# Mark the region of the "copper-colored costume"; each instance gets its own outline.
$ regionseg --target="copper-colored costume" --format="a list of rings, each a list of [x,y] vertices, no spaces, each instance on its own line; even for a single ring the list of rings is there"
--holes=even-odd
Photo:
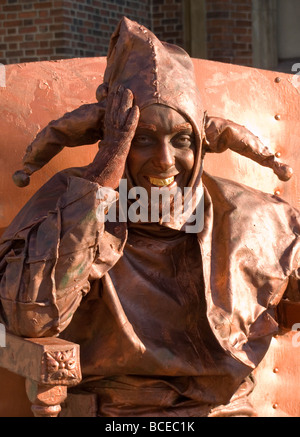
[[[229,147],[273,169],[284,180],[291,176],[291,170],[276,160],[248,130],[231,122],[204,116],[204,112],[195,88],[190,60],[182,50],[169,45],[163,45],[146,29],[124,19],[112,39],[103,89],[120,83],[131,89],[140,108],[155,103],[167,105],[184,114],[192,123],[196,137],[196,159],[190,185],[197,186],[202,175],[205,199],[205,222],[203,231],[195,235],[157,224],[99,223],[96,212],[99,202],[97,195],[99,184],[86,178],[86,168],[69,169],[58,174],[42,187],[21,211],[2,237],[0,249],[0,277],[1,317],[10,331],[22,336],[45,336],[60,335],[81,345],[81,362],[84,379],[80,389],[99,393],[99,416],[205,416],[256,415],[246,397],[252,388],[251,372],[263,358],[277,325],[274,319],[274,310],[284,294],[290,278],[298,278],[300,225],[299,212],[278,198],[230,181],[202,174],[201,164],[204,152],[220,152]],[[27,175],[42,166],[65,145],[74,146],[101,139],[105,127],[101,123],[105,109],[105,91],[100,103],[81,108],[54,123],[41,133],[26,155],[24,168]]]

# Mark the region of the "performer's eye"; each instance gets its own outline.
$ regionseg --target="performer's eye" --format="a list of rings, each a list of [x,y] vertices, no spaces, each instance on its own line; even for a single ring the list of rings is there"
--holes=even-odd
[[[172,141],[175,147],[190,148],[193,143],[193,138],[191,135],[185,134],[180,134],[173,138],[173,141]]]
[[[154,142],[153,141],[151,137],[151,136],[143,134],[139,134],[135,136],[132,143],[137,146],[145,146],[150,145]]]

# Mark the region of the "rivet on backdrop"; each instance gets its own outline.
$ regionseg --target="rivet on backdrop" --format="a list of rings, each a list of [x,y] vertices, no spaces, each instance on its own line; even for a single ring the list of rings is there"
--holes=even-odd
[[[276,152],[275,155],[276,158],[280,158],[281,156],[281,152]]]
[[[275,80],[276,83],[278,83],[282,80],[281,79],[280,77],[276,77]]]
[[[279,189],[276,189],[274,192],[275,195],[280,196],[281,193]]]
[[[274,403],[273,406],[274,409],[277,409],[278,407],[278,403]]]
[[[278,373],[279,371],[279,370],[276,366],[273,370],[274,373]]]
[[[276,114],[275,117],[276,120],[280,120],[281,118],[280,114]]]

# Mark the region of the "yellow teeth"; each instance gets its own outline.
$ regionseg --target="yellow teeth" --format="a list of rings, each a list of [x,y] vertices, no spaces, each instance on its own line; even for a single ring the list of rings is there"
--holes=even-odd
[[[170,185],[174,180],[174,176],[164,179],[161,179],[149,177],[149,180],[151,184],[159,187],[166,186]]]

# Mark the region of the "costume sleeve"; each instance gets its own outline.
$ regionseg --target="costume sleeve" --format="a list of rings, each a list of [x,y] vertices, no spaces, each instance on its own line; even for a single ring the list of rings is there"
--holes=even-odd
[[[34,172],[40,169],[56,155],[63,150],[64,147],[74,147],[91,144],[95,143],[103,138],[103,129],[104,107],[100,103],[84,104],[71,112],[67,113],[59,119],[51,121],[46,127],[42,129],[31,144],[27,147],[25,155],[23,158],[23,169],[16,172],[13,178],[15,182],[18,186],[26,186],[28,182],[24,184],[24,175],[28,178]]]
[[[300,321],[300,279],[298,274],[290,276],[287,288],[285,292],[276,309],[276,318],[280,327],[286,330],[298,330]]]
[[[55,204],[54,208],[46,212],[45,189],[36,197],[21,211],[4,236],[0,248],[0,309],[1,319],[9,331],[21,336],[36,337],[57,335],[68,325],[82,298],[89,290],[89,280],[90,272],[94,270],[93,263],[97,257],[99,265],[99,252],[105,249],[103,241],[105,231],[103,222],[99,222],[97,211],[100,202],[97,195],[99,185],[88,181],[80,177],[73,176],[68,178],[66,189],[54,203],[49,192],[49,205]],[[30,211],[40,211],[38,216],[31,215],[30,219],[26,218]],[[41,208],[37,208],[38,199],[44,199]],[[109,266],[102,267],[103,274]],[[116,262],[116,256],[110,262]]]
[[[293,170],[287,165],[279,161],[273,153],[262,143],[260,139],[251,132],[245,127],[226,119],[215,117],[210,117],[206,116],[205,130],[204,153],[221,153],[228,149],[229,149],[254,161],[261,165],[272,169],[279,179],[285,181],[289,180],[293,173]]]

